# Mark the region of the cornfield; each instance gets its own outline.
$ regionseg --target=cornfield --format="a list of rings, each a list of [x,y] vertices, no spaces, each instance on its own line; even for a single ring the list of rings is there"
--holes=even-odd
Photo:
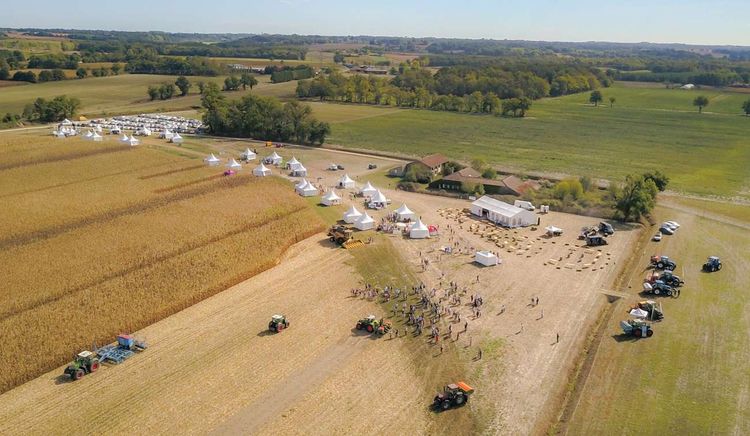
[[[102,155],[93,154],[72,159],[0,170],[0,198],[11,207],[0,209],[0,221],[14,229],[0,234],[0,261],[5,279],[0,284],[0,366],[15,369],[0,374],[0,393],[67,362],[77,352],[111,340],[117,333],[134,331],[191,305],[271,267],[288,246],[323,229],[323,224],[312,209],[280,179],[239,175],[227,178],[214,176],[220,169],[197,167],[195,162],[144,148],[140,159],[118,158],[117,166],[101,162]],[[49,207],[40,199],[52,201],[61,213],[39,213],[36,208]],[[150,165],[140,167],[146,154]],[[73,166],[77,171],[62,170],[65,165]],[[55,142],[54,148],[67,147]],[[8,177],[7,172],[23,177]],[[21,216],[25,211],[31,218]],[[18,365],[20,355],[24,364]]]

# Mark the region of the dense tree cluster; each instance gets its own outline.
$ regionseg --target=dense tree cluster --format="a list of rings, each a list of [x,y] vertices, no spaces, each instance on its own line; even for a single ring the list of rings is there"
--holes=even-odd
[[[184,58],[176,57],[160,57],[159,55],[149,52],[141,52],[141,56],[137,56],[127,59],[127,64],[124,71],[135,74],[159,74],[172,75],[195,76],[215,76],[221,74],[223,70],[218,63],[207,58],[199,57],[188,57]]]
[[[314,73],[313,69],[310,66],[303,65],[293,67],[285,66],[280,68],[276,68],[271,74],[271,81],[274,83],[280,83],[294,80],[307,79],[313,77]]]
[[[75,69],[81,61],[81,57],[76,53],[69,54],[59,53],[52,53],[54,54],[32,55],[28,60],[27,68],[37,68],[52,69],[56,68],[65,69]]]
[[[224,136],[245,137],[276,141],[291,141],[302,144],[322,144],[330,131],[329,125],[314,118],[310,107],[295,101],[282,104],[279,100],[273,98],[250,95],[245,96],[238,100],[228,100],[221,93],[218,86],[212,82],[203,86],[202,104],[205,109],[203,120],[212,134]]]
[[[25,56],[21,51],[17,50],[9,51],[11,50],[0,50],[0,68],[11,70],[16,70],[22,68],[23,64],[26,60]]]
[[[77,98],[73,98],[62,95],[51,100],[47,100],[43,98],[37,98],[33,104],[27,105],[24,111],[23,117],[29,121],[48,122],[54,122],[61,121],[66,118],[72,118],[79,108],[81,103]]]
[[[148,87],[147,92],[149,96],[152,101],[158,99],[162,100],[166,100],[170,99],[174,96],[176,89],[175,85],[170,83],[165,83],[158,86],[153,85]]]

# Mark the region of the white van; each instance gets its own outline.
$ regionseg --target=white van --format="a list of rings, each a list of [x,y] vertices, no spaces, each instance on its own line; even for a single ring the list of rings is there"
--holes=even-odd
[[[535,207],[531,202],[527,201],[519,200],[515,200],[514,202],[514,206],[517,207],[527,210],[531,211],[535,211]]]

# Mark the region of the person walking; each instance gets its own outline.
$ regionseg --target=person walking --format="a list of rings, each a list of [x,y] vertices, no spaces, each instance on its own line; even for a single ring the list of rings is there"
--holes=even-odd
[[[559,343],[559,339],[560,337],[559,333],[560,332],[556,333],[556,344]]]
[[[478,353],[478,359],[481,360],[483,356],[482,350],[483,349],[479,348]]]

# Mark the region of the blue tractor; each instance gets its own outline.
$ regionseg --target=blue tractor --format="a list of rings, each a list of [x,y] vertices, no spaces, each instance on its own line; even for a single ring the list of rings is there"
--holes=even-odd
[[[720,258],[716,256],[709,256],[706,262],[703,266],[703,271],[708,272],[715,272],[721,270],[722,266]]]

